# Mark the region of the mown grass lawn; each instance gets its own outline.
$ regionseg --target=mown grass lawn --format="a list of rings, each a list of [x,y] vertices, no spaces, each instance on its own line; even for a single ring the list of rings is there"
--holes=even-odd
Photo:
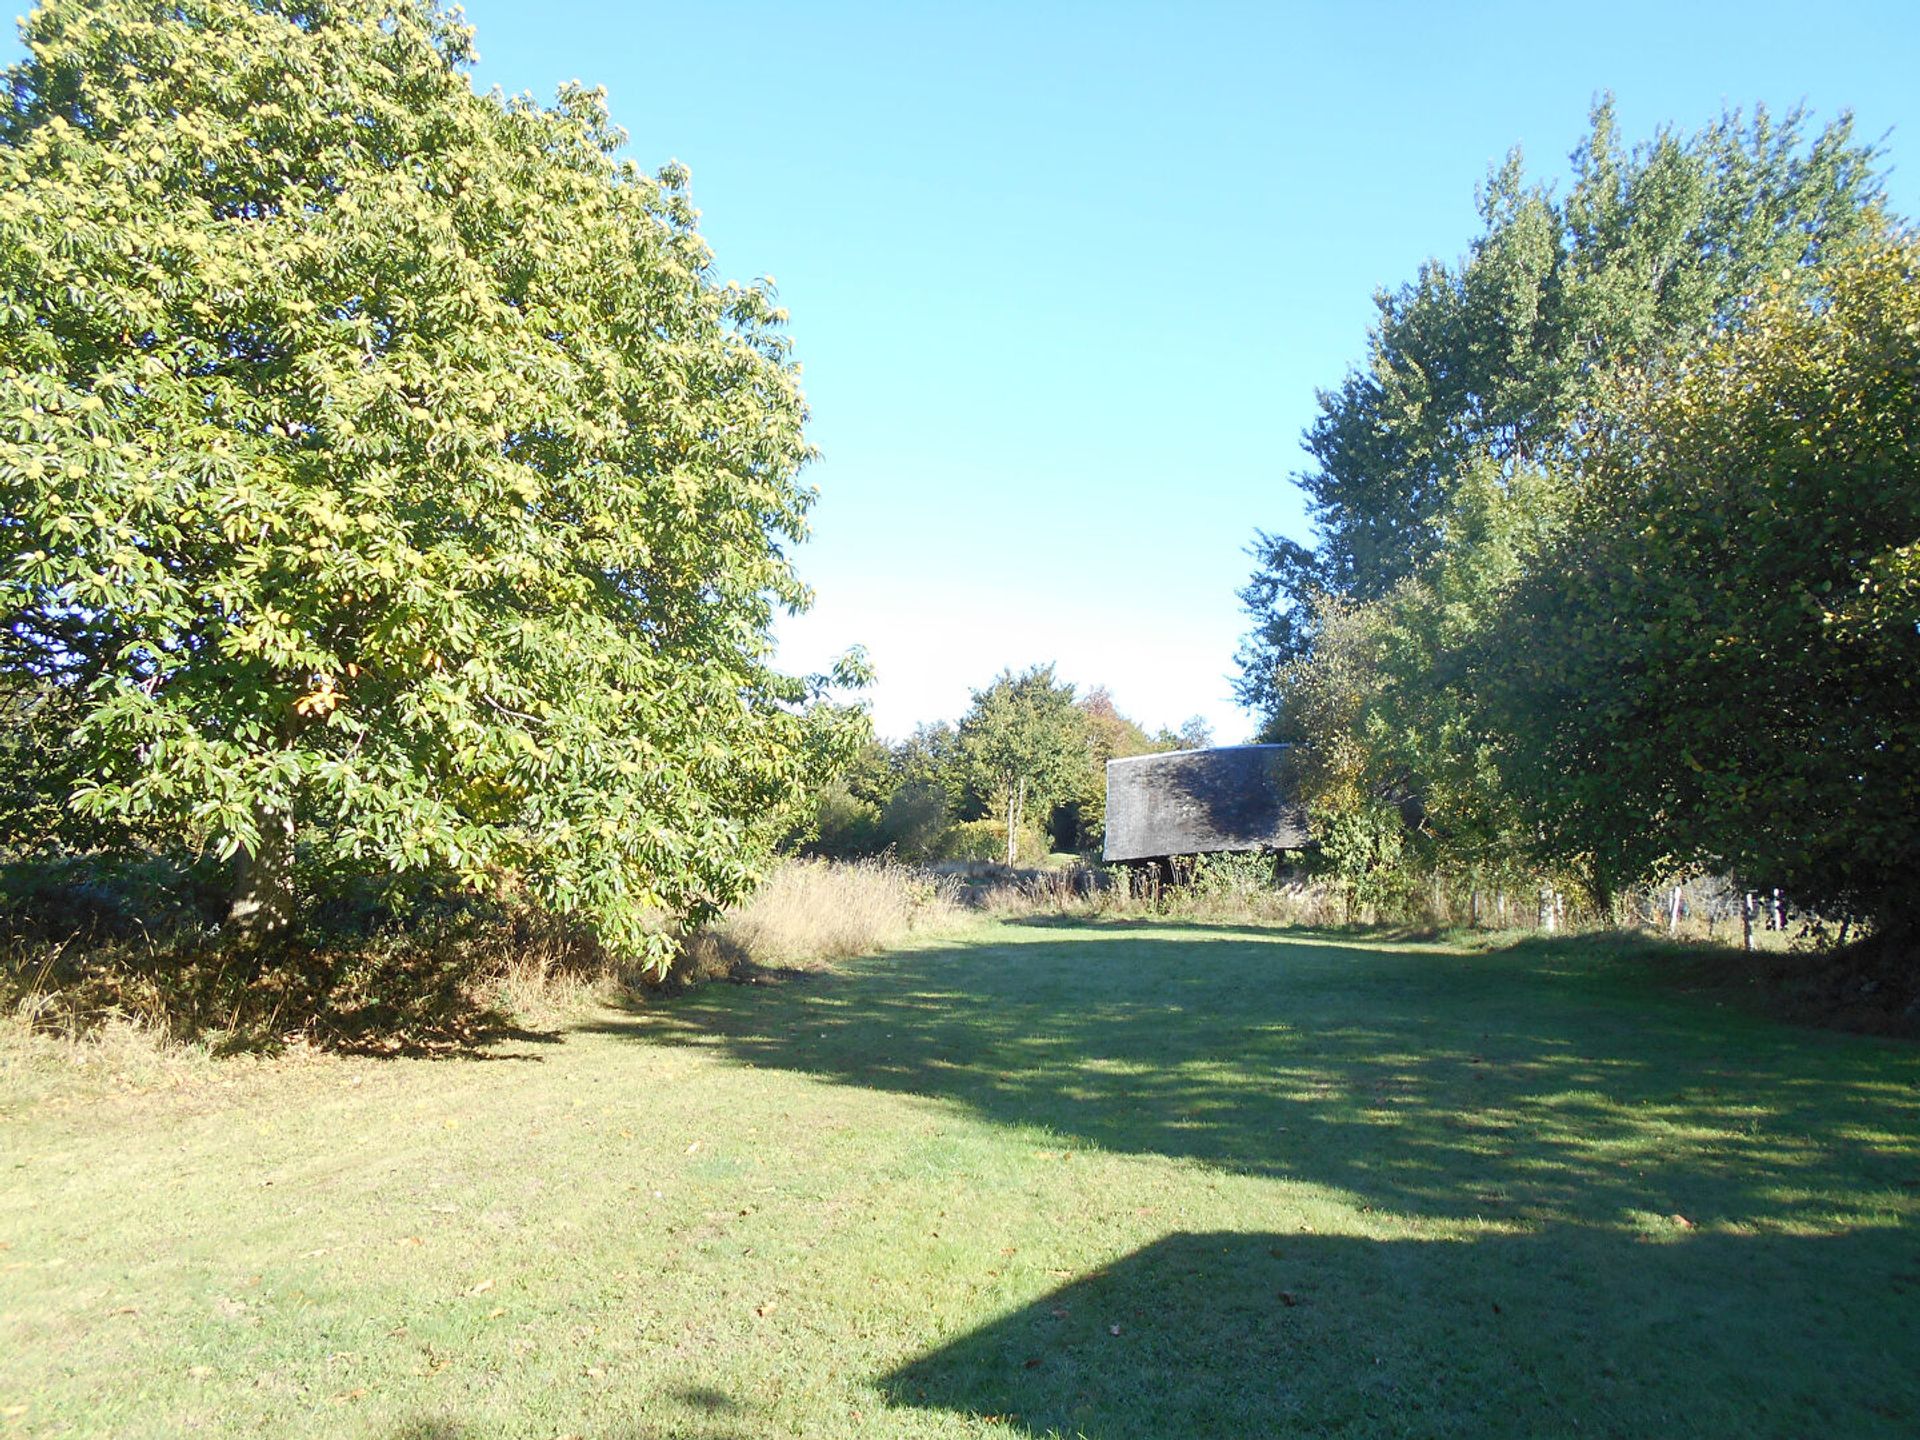
[[[362,1059],[249,1066],[162,1093],[18,1098],[0,1124],[0,1435],[654,1436],[1915,1435],[1920,1429],[1920,1050],[1785,1026],[1652,984],[1643,968],[1579,943],[1484,954],[1235,928],[1027,925],[849,965],[838,975],[704,990],[456,1060]]]

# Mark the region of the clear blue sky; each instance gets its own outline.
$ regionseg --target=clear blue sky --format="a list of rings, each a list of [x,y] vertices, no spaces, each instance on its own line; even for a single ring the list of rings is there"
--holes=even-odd
[[[1920,4],[1223,4],[591,3],[587,0],[473,0],[481,84],[548,97],[567,78],[605,85],[637,160],[687,162],[723,276],[774,275],[787,305],[814,415],[815,538],[800,555],[818,607],[781,628],[786,666],[815,671],[852,643],[867,644],[880,674],[870,698],[883,734],[954,715],[1000,667],[1052,660],[1077,685],[1110,684],[1122,709],[1153,726],[1203,713],[1222,740],[1243,739],[1249,723],[1227,698],[1248,542],[1256,526],[1304,535],[1294,473],[1315,393],[1362,356],[1374,289],[1408,280],[1424,257],[1458,255],[1474,232],[1473,186],[1517,142],[1540,174],[1561,175],[1596,92],[1616,91],[1624,135],[1641,139],[1667,120],[1691,131],[1727,106],[1807,104],[1819,119],[1851,107],[1865,135],[1887,132],[1894,208],[1920,216]]]

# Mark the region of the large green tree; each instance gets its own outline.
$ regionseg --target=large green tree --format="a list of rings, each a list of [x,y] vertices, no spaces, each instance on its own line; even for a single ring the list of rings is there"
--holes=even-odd
[[[1781,277],[1763,287],[1732,327],[1680,360],[1623,375],[1606,391],[1577,462],[1572,516],[1529,563],[1481,694],[1513,779],[1546,846],[1566,856],[1589,855],[1607,876],[1641,874],[1670,857],[1779,888],[1832,916],[1864,916],[1909,940],[1920,927],[1920,478],[1920,246],[1909,238],[1834,262],[1812,292]]]
[[[547,903],[589,914],[615,944],[663,950],[660,921],[694,919],[742,892],[798,797],[853,732],[768,663],[771,617],[806,600],[787,553],[804,532],[804,406],[770,287],[718,284],[679,167],[649,175],[623,159],[600,93],[572,86],[550,108],[471,89],[471,32],[429,0],[47,0],[25,25],[27,59],[7,74],[0,114],[0,493],[8,544],[0,585],[0,673],[65,754],[72,809],[239,853],[234,925],[257,935],[288,921],[293,852],[384,870],[441,869],[474,881],[518,871]]]
[[[1798,111],[1777,122],[1763,108],[1747,119],[1731,115],[1688,138],[1664,130],[1638,148],[1621,145],[1610,101],[1596,105],[1564,199],[1527,175],[1518,151],[1489,177],[1478,198],[1483,229],[1462,261],[1428,263],[1411,285],[1380,293],[1366,363],[1319,397],[1320,413],[1304,437],[1312,464],[1299,477],[1318,536],[1314,546],[1262,533],[1252,547],[1259,566],[1242,595],[1255,624],[1240,654],[1239,694],[1279,738],[1299,738],[1276,683],[1282,667],[1312,650],[1317,593],[1376,600],[1432,559],[1445,533],[1445,512],[1464,477],[1489,464],[1512,473],[1564,452],[1574,417],[1613,364],[1687,347],[1728,319],[1742,298],[1784,268],[1811,277],[1821,259],[1883,229],[1873,150],[1854,141],[1847,118],[1813,132]]]

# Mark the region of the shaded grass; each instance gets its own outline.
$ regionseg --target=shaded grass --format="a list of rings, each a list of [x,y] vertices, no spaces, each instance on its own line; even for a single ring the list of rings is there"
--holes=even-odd
[[[784,984],[708,987],[667,1003],[604,1012],[550,1044],[495,1046],[486,1066],[360,1059],[204,1077],[198,1087],[16,1108],[0,1130],[0,1387],[19,1433],[451,1436],[1262,1435],[1911,1435],[1920,1425],[1920,1247],[1920,1051],[1885,1041],[1791,1029],[1708,997],[1673,994],[1619,948],[1547,942],[1478,955],[1442,945],[1228,926],[1008,925]]]

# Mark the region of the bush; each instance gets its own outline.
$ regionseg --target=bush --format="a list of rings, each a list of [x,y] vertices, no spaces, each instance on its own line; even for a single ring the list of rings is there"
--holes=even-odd
[[[879,822],[879,829],[886,845],[902,858],[911,861],[926,860],[934,855],[948,827],[948,796],[942,788],[930,782],[910,780],[899,786],[888,800]]]
[[[216,923],[223,911],[229,867],[199,859],[159,856],[131,857],[89,854],[16,859],[0,865],[0,932],[12,938],[87,944],[165,935]]]
[[[261,955],[191,915],[150,913],[154,927],[113,927],[125,897],[142,893],[130,886],[92,912],[103,918],[91,932],[59,936],[14,929],[0,953],[0,1006],[36,1031],[75,1038],[127,1026],[161,1042],[198,1043],[220,1051],[275,1049],[295,1039],[330,1048],[382,1052],[456,1050],[501,1037],[514,1023],[605,982],[638,984],[642,973],[602,947],[589,927],[515,897],[482,897],[448,888],[399,914],[377,905],[328,904],[351,921],[330,932],[316,928],[313,911],[266,965]],[[78,914],[91,890],[66,891],[65,912],[49,906],[41,915]]]
[[[803,844],[803,851],[808,855],[833,859],[848,860],[879,853],[887,845],[882,830],[880,810],[870,802],[852,794],[842,781],[835,781],[822,791],[816,805],[812,837]]]

